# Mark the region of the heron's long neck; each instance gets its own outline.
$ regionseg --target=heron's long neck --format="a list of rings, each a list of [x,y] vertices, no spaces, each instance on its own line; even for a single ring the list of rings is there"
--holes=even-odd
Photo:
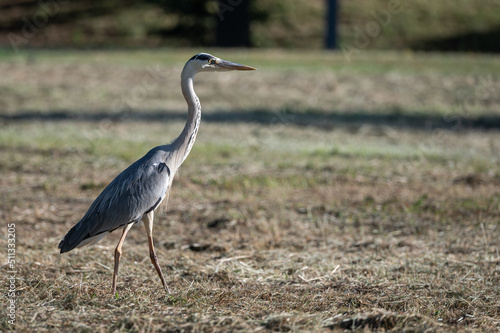
[[[181,165],[190,152],[194,144],[201,120],[201,106],[193,87],[193,81],[194,73],[186,73],[184,70],[181,75],[181,82],[182,92],[188,105],[188,114],[187,121],[183,130],[179,136],[172,144],[176,155],[177,167]]]

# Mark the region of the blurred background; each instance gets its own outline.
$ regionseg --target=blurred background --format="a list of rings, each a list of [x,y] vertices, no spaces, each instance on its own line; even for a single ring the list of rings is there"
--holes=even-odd
[[[500,0],[175,0],[9,0],[0,2],[0,220],[16,225],[18,331],[192,331],[221,332],[341,330],[366,327],[399,331],[397,325],[412,326],[415,332],[498,331],[500,324],[498,291],[500,273]],[[102,189],[118,174],[154,146],[171,142],[180,132],[186,120],[186,104],[181,93],[179,76],[186,61],[199,52],[209,52],[220,58],[256,67],[258,71],[199,74],[194,85],[203,109],[202,122],[195,146],[174,180],[167,213],[155,215],[155,242],[159,260],[173,294],[165,297],[160,291],[155,270],[150,265],[143,228],[133,227],[125,243],[116,298],[109,296],[113,252],[120,236],[113,232],[98,244],[59,256],[57,245],[69,228],[78,222]],[[10,330],[5,307],[0,308],[0,330]],[[0,228],[0,248],[7,248],[6,228]]]
[[[332,18],[337,18],[336,24],[339,43],[351,43],[356,36],[356,28],[364,31],[367,23],[376,21],[383,24],[383,34],[371,25],[372,33],[380,36],[366,44],[366,49],[486,52],[500,52],[500,1],[445,0],[437,2],[426,0],[405,1],[401,0],[354,0],[350,1],[314,0],[283,1],[277,0],[188,0],[184,1],[164,0],[106,0],[95,2],[80,0],[65,1],[11,0],[1,0],[0,41],[6,47],[16,38],[8,33],[15,33],[30,40],[22,46],[42,47],[146,47],[240,46],[263,48],[316,49],[324,48],[327,34],[328,9],[332,7],[337,9]],[[36,38],[31,38],[32,33],[36,34]]]

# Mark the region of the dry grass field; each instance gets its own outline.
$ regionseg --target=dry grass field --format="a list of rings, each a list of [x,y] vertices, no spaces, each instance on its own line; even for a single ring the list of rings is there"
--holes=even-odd
[[[116,231],[96,245],[60,255],[56,246],[67,231],[82,217],[91,203],[113,177],[153,147],[176,138],[184,123],[186,106],[179,89],[179,74],[186,59],[199,50],[147,51],[51,51],[23,52],[16,55],[0,52],[0,203],[2,263],[7,262],[8,224],[15,224],[15,297],[2,292],[0,330],[103,332],[281,332],[324,331],[492,332],[500,330],[500,58],[492,56],[362,52],[349,65],[340,53],[212,50],[215,55],[259,68],[256,72],[200,74],[194,84],[204,109],[202,124],[195,147],[175,178],[167,212],[155,215],[156,250],[172,294],[166,295],[149,259],[146,235],[141,225],[133,227],[125,242],[116,295],[110,293],[114,251],[119,235]],[[9,299],[16,299],[15,327],[8,323]],[[1,273],[8,278],[9,265],[3,264]]]

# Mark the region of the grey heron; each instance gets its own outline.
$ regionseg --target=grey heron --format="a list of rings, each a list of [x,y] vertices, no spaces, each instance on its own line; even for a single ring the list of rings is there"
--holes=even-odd
[[[123,230],[115,251],[112,290],[115,294],[119,263],[122,253],[122,246],[129,230],[136,223],[143,221],[148,238],[149,253],[151,261],[157,272],[165,290],[170,293],[156,256],[153,240],[153,226],[154,212],[163,200],[167,201],[175,174],[192,149],[199,127],[201,119],[201,106],[193,87],[193,80],[195,75],[200,72],[210,72],[240,70],[256,70],[253,67],[226,61],[206,53],[199,53],[191,58],[185,65],[181,74],[181,89],[188,106],[187,121],[180,135],[169,144],[157,146],[118,175],[97,197],[81,220],[69,230],[59,244],[60,253],[68,252],[75,248],[96,243],[109,233],[120,228]]]

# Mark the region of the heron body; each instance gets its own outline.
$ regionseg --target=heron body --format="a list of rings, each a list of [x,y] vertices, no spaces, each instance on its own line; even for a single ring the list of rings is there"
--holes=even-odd
[[[222,60],[209,54],[201,53],[192,57],[185,65],[181,75],[181,86],[184,97],[188,105],[188,114],[187,121],[180,135],[170,144],[157,146],[118,175],[97,197],[81,220],[73,226],[59,244],[59,249],[64,253],[81,246],[94,244],[112,231],[122,228],[123,232],[115,251],[115,264],[114,269],[112,291],[116,292],[116,284],[119,262],[122,252],[122,246],[127,233],[134,224],[142,220],[147,234],[151,260],[160,278],[164,288],[169,291],[157,259],[152,236],[154,213],[160,204],[168,197],[173,179],[178,169],[189,154],[194,144],[201,120],[201,106],[194,90],[193,85],[194,76],[200,72],[240,70],[253,70],[255,68]]]

